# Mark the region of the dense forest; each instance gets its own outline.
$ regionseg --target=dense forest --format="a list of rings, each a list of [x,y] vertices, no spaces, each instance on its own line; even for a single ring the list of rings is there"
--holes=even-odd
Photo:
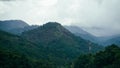
[[[27,57],[24,55],[20,54],[16,52],[12,52],[5,50],[0,49],[0,68],[54,68],[54,67],[51,62],[43,60],[37,60],[31,59]]]
[[[47,59],[38,58],[40,59],[35,59],[35,57],[44,55],[40,52],[39,53],[35,51],[40,50],[44,53],[46,53],[41,50],[43,48],[39,49],[38,49],[37,45],[35,46],[36,45],[32,43],[19,37],[20,36],[13,35],[3,31],[0,31],[0,68],[54,68],[55,64],[53,66],[53,61],[52,63],[49,59],[45,58]],[[40,54],[42,55],[39,55]]]
[[[71,68],[120,68],[120,48],[116,45],[112,45],[107,47],[106,46],[105,50],[99,52],[95,54],[92,54],[80,55],[78,59],[75,60],[71,66],[73,67]]]
[[[27,29],[27,30],[24,28],[26,31],[23,32],[18,35],[12,33],[12,35],[8,30],[7,32],[1,29],[0,32],[0,68],[120,68],[119,63],[120,65],[120,47],[119,49],[118,45],[114,45],[108,46],[104,48],[104,47],[94,43],[88,40],[83,39],[82,37],[76,36],[69,31],[60,24],[56,22],[50,22],[46,24],[45,24],[42,26],[38,26],[31,29]],[[16,32],[16,28],[17,28],[16,26],[15,30]],[[31,28],[30,26],[29,28]]]

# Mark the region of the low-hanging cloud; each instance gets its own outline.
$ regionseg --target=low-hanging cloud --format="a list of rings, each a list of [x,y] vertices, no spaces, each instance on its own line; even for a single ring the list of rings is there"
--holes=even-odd
[[[20,19],[25,21],[29,23],[30,24],[40,24],[40,25],[49,21],[55,21],[59,22],[64,25],[76,25],[93,34],[97,36],[104,36],[109,35],[120,34],[120,0],[0,0],[0,18],[1,20],[12,19]]]
[[[8,2],[13,1],[25,1],[23,0],[0,0],[1,1],[5,1],[3,2],[7,1],[5,2],[10,1]]]

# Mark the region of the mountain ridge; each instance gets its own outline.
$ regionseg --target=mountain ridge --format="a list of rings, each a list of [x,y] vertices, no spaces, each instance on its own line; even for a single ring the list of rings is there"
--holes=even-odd
[[[15,35],[4,32],[3,33],[0,31],[1,32],[0,39],[1,39],[0,42],[1,46],[0,47],[7,49],[11,51],[16,51],[22,54],[26,54],[24,55],[31,58],[34,60],[38,60],[40,59],[52,61],[54,65],[57,65],[58,67],[65,66],[69,63],[74,59],[80,55],[78,54],[89,53],[94,53],[102,49],[104,47],[98,46],[98,45],[91,42],[85,40],[80,37],[78,37],[73,34],[62,26],[62,25],[55,22],[50,22],[46,24],[45,24],[34,29],[23,32],[20,36]],[[89,45],[91,45],[92,49],[90,51],[89,49]],[[5,43],[6,42],[8,43]]]
[[[45,43],[43,42],[47,43],[51,43],[53,41],[60,40],[61,39],[67,42],[67,43],[76,44],[78,47],[78,43],[80,46],[80,42],[77,41],[80,40],[78,41],[82,40],[81,41],[83,40],[84,44],[87,43],[91,42],[89,41],[87,41],[81,38],[76,36],[69,31],[61,25],[59,23],[53,22],[47,22],[49,23],[45,24],[44,25],[37,28],[29,31],[23,32],[22,36],[26,38],[31,41],[32,38],[32,41],[38,43],[43,43],[41,42]],[[73,42],[68,42],[68,41],[72,41]],[[65,39],[67,40],[64,40]]]
[[[97,44],[105,46],[113,44],[118,44],[119,46],[119,39],[116,37],[119,37],[119,35],[117,35],[109,37],[97,37],[84,30],[79,27],[75,26],[64,26],[65,28],[75,35],[80,37],[86,40],[92,41],[93,42]],[[38,25],[30,25],[25,22],[21,20],[3,20],[5,21],[0,21],[0,29],[7,32],[17,35],[21,35],[23,31],[24,32],[27,31],[32,30],[39,27]],[[112,40],[113,37],[115,39],[113,40],[117,40],[113,42],[114,41],[109,41]]]
[[[3,20],[5,21],[0,21],[0,29],[7,32],[17,35],[20,35],[22,32],[33,29],[38,27],[38,25],[30,25],[25,22],[21,20]]]
[[[79,36],[86,40],[87,40],[91,41],[95,43],[97,41],[94,41],[98,38],[97,37],[91,34],[86,31],[85,32],[82,28],[75,26],[65,26],[66,30],[67,29],[71,32],[77,36]]]

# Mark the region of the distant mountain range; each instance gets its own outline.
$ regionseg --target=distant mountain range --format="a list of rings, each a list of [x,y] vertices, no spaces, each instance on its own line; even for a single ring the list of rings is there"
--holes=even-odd
[[[86,31],[85,32],[82,28],[75,26],[64,26],[65,28],[75,35],[80,37],[86,40],[88,40],[100,45],[107,46],[108,45],[115,44],[120,45],[120,38],[119,40],[120,35],[111,36],[107,37],[97,37],[91,34]],[[40,26],[36,25],[33,25],[31,26],[26,23],[26,22],[19,20],[7,20],[5,21],[0,21],[0,29],[11,33],[13,34],[20,35],[22,32],[34,29]]]
[[[23,21],[19,20],[9,20],[5,21],[0,21],[0,60],[2,64],[0,64],[0,67],[3,68],[25,68],[71,68],[68,66],[72,65],[73,60],[79,56],[81,54],[86,54],[95,53],[99,51],[104,49],[104,47],[99,45],[104,45],[104,46],[113,44],[118,44],[119,47],[120,43],[120,36],[118,35],[113,36],[109,37],[96,37],[93,35],[83,30],[79,27],[73,26],[63,26],[60,24],[56,22],[49,22],[40,26],[36,25],[32,25],[32,26],[29,25]],[[83,60],[82,62],[84,63]],[[92,58],[92,55],[91,56]]]
[[[20,26],[20,22],[21,23],[23,23],[23,21],[19,21],[19,23],[17,19],[17,22],[16,20],[12,22],[10,21],[6,21],[9,23],[9,25],[6,26],[5,23],[4,24],[4,28],[1,24],[2,27],[0,31],[0,47],[2,51],[6,50],[12,52],[16,52],[22,54],[26,57],[35,61],[39,60],[48,61],[48,63],[51,62],[54,64],[52,65],[59,67],[64,66],[71,62],[71,61],[77,57],[81,54],[92,53],[98,52],[98,51],[103,49],[103,47],[93,43],[80,37],[76,36],[70,32],[70,31],[65,28],[60,24],[56,22],[49,22],[41,26],[35,26],[34,28],[30,28],[34,26],[30,26],[26,24],[25,23]],[[16,31],[18,24],[19,26],[18,28],[23,28],[22,32],[18,33],[15,33],[14,30],[15,29]],[[16,21],[16,24],[14,24],[14,26],[10,24],[14,22]],[[25,27],[30,27],[29,29],[25,29]],[[8,30],[11,29],[12,29],[12,32]],[[2,22],[7,22],[5,21],[3,21]],[[7,29],[8,27],[10,29]],[[40,61],[41,63],[43,62],[41,61]],[[50,67],[45,67],[48,68]],[[6,29],[4,29],[5,27]]]
[[[119,46],[120,46],[120,35],[113,35],[115,36],[102,37],[99,39],[99,43],[101,43],[103,45],[108,45],[115,44]]]
[[[33,25],[31,26],[25,22],[21,20],[6,20],[4,21],[0,21],[0,29],[4,31],[9,32],[13,34],[17,34],[18,35],[25,31],[33,29],[39,26],[35,25]]]
[[[96,42],[97,37],[91,34],[86,31],[85,32],[82,28],[75,26],[65,26],[65,28],[69,30],[71,32],[77,36],[79,36],[86,40],[89,40],[93,42]]]
[[[108,45],[115,44],[120,46],[120,35],[109,36],[105,37],[97,37],[85,31],[79,27],[75,26],[65,26],[66,30],[67,29],[74,34],[74,35],[79,36],[86,40],[89,40],[100,45],[107,46]]]

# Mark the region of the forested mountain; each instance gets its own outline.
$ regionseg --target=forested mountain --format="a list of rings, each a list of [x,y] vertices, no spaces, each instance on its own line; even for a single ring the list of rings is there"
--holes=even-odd
[[[120,35],[109,36],[101,37],[97,37],[91,34],[86,31],[85,31],[79,27],[75,26],[63,26],[75,35],[78,36],[79,36],[86,40],[89,40],[100,45],[106,46],[114,44],[120,45],[120,38],[119,40],[120,36]]]
[[[73,68],[120,68],[120,48],[116,45],[112,45],[107,47],[106,47],[104,51],[101,51],[95,54],[82,55],[77,59],[75,60],[71,66]]]
[[[65,26],[66,30],[67,29],[75,35],[78,36],[82,37],[83,39],[91,41],[96,43],[96,40],[99,39],[95,36],[91,34],[86,31],[85,32],[82,28],[75,26]]]
[[[41,48],[39,44],[39,46],[24,39],[18,36],[13,35],[6,32],[0,30],[0,67],[3,68],[50,68],[48,67],[55,68],[52,66],[54,66],[52,62],[46,58],[47,59],[43,59],[44,55],[46,55],[45,52],[42,47]]]
[[[6,20],[4,21],[0,21],[0,28],[4,30],[7,30],[19,28],[23,28],[30,25],[28,25],[28,24],[21,20]]]
[[[51,22],[44,25],[32,30],[24,32],[21,36],[22,36],[22,38],[19,36],[13,35],[3,31],[0,31],[0,47],[2,51],[6,50],[11,52],[12,53],[16,52],[21,54],[25,56],[26,58],[31,59],[38,62],[43,63],[45,63],[41,65],[49,65],[50,63],[50,67],[57,67],[66,66],[74,59],[82,53],[88,53],[89,51],[89,43],[91,43],[91,48],[92,46],[91,52],[96,52],[102,49],[102,47],[90,42],[83,39],[79,37],[74,36],[74,35],[62,26],[60,24]],[[30,61],[32,62],[36,64],[36,62]],[[44,61],[46,62],[41,62]],[[18,59],[19,61],[19,58]],[[34,64],[33,65],[34,67]]]
[[[97,38],[96,43],[100,44],[101,45],[106,46],[110,45],[115,44],[119,46],[120,44],[120,35],[115,35],[111,36],[99,37]]]
[[[4,21],[0,21],[0,29],[7,32],[14,34],[19,35],[23,32],[29,30],[39,27],[36,25],[29,26],[31,25],[29,25],[25,22],[21,20],[6,20]]]
[[[120,48],[115,45],[109,46],[104,49],[106,50],[102,50],[103,48],[103,47],[93,43],[80,37],[73,34],[72,34],[70,30],[68,30],[60,24],[56,22],[49,22],[41,26],[26,26],[22,29],[24,32],[18,36],[16,35],[11,34],[11,33],[12,32],[8,33],[10,31],[4,32],[7,30],[0,30],[0,67],[3,68],[44,68],[57,68],[61,67],[66,68],[81,68],[79,67],[86,68],[119,68],[120,60],[119,61],[120,57]],[[118,35],[116,38],[112,38],[110,42],[116,41],[114,42],[120,42],[115,39],[119,39]],[[79,57],[78,59],[75,58]],[[73,60],[76,59],[75,61]],[[83,33],[84,35],[84,32]],[[100,51],[101,50],[103,51]],[[101,52],[98,52],[99,51]],[[80,57],[79,56],[80,54]]]
[[[116,44],[120,44],[119,38],[117,37],[120,37],[120,36],[116,36],[104,37],[97,37],[91,34],[86,31],[85,31],[79,27],[75,26],[64,26],[65,28],[75,35],[80,37],[86,40],[88,40],[100,45],[106,46],[107,45]],[[0,21],[0,29],[7,32],[17,35],[21,35],[22,32],[31,30],[40,27],[37,25],[29,25],[25,22],[21,20],[6,20],[4,21]]]
[[[28,24],[23,21],[19,20],[6,20],[4,21],[0,21],[0,29],[8,32],[17,34],[21,32],[22,32],[22,30],[20,30],[27,26],[30,26]]]
[[[78,37],[74,35],[66,29],[61,25],[58,23],[54,22],[50,22],[46,24],[44,24],[44,25],[37,28],[29,31],[23,32],[22,37],[25,38],[30,41],[37,44],[37,45],[41,45],[46,48],[47,52],[53,56],[51,57],[57,57],[55,58],[60,60],[58,60],[61,65],[62,63],[65,64],[64,62],[67,62],[76,57],[80,54],[83,53],[88,53],[89,51],[89,44],[91,46],[91,50],[90,51],[93,52],[99,51],[102,47],[97,45],[98,44],[91,43],[93,42],[87,41],[85,40],[80,37]]]
[[[56,22],[47,22],[49,23],[45,24],[44,25],[37,28],[29,31],[23,32],[22,37],[23,37],[32,42],[39,44],[43,44],[47,46],[48,44],[48,46],[52,45],[51,46],[56,43],[56,44],[61,43],[66,46],[66,45],[70,47],[70,46],[74,47],[78,47],[80,49],[78,50],[82,50],[82,52],[88,52],[89,48],[89,44],[91,43],[91,48],[93,45],[93,51],[94,49],[95,51],[94,46],[98,46],[92,43],[93,42],[87,41],[85,40],[80,37],[77,37],[71,33],[71,32],[66,29],[60,24]]]
[[[120,44],[120,35],[117,35],[113,36],[107,37],[109,38],[105,40],[100,42],[102,45],[108,45],[115,44],[119,46]],[[103,37],[102,39],[104,39]],[[101,40],[101,39],[100,38],[100,40]]]

